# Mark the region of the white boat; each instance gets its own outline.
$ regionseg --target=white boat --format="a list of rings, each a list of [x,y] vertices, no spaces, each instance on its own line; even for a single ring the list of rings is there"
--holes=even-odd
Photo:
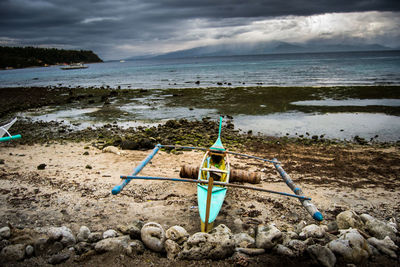
[[[79,69],[85,69],[89,67],[87,66],[86,66],[82,63],[75,63],[71,64],[65,67],[61,67],[62,70],[66,70]]]

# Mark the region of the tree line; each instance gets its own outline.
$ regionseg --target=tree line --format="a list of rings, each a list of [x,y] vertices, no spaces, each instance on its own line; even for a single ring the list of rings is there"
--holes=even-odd
[[[67,63],[67,64],[83,62],[84,63],[88,63],[103,62],[93,51],[83,50],[67,50],[52,48],[21,47],[8,47],[0,46],[0,68],[22,68],[36,66],[46,66],[51,65],[62,64]]]

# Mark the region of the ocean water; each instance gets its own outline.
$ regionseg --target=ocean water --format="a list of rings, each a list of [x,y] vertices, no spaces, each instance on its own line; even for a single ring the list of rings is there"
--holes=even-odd
[[[400,85],[400,51],[382,51],[380,52],[353,52],[286,54],[253,56],[212,57],[200,58],[135,60],[123,62],[107,62],[99,64],[88,64],[89,68],[74,70],[61,70],[59,66],[40,68],[5,70],[0,71],[0,87],[30,86],[81,86],[85,87],[94,86],[109,86],[113,88],[138,88],[151,89],[207,87],[218,86],[219,82],[226,86],[324,86],[357,85]]]
[[[0,87],[37,86],[103,87],[134,89],[149,89],[147,94],[122,103],[112,101],[111,107],[105,107],[99,104],[89,105],[83,109],[70,106],[60,107],[48,107],[19,114],[20,116],[46,121],[57,120],[75,124],[79,127],[100,126],[104,123],[115,122],[123,127],[162,123],[169,119],[198,119],[209,117],[217,119],[220,114],[233,116],[234,125],[241,130],[270,135],[323,135],[330,138],[351,139],[356,135],[369,139],[384,141],[400,141],[400,93],[393,89],[386,89],[388,85],[400,85],[400,51],[383,51],[381,52],[354,52],[245,56],[174,59],[156,59],[88,64],[89,69],[63,70],[58,66],[0,71]],[[350,89],[357,85],[364,86],[376,86],[371,89]],[[106,108],[112,108],[114,112],[107,112]],[[335,91],[336,85],[343,89]],[[277,85],[278,89],[267,88]],[[299,87],[292,91],[291,86]],[[327,88],[323,90],[314,87]]]

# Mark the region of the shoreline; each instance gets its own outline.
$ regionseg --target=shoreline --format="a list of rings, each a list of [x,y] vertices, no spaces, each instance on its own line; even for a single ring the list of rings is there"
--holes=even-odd
[[[245,123],[251,117],[257,125],[263,122],[256,116],[267,118],[274,128],[270,135],[285,139],[328,139],[338,142],[353,142],[362,144],[373,143],[390,143],[394,145],[400,141],[392,132],[390,142],[385,142],[385,136],[391,128],[382,128],[382,140],[379,134],[359,134],[356,130],[352,130],[352,120],[365,120],[369,114],[377,114],[375,120],[391,117],[392,125],[396,125],[396,117],[400,117],[400,106],[379,106],[375,105],[359,106],[303,106],[292,103],[305,100],[318,101],[325,99],[346,99],[350,98],[369,99],[387,99],[400,100],[400,86],[376,87],[358,87],[333,87],[329,88],[293,87],[215,88],[202,89],[198,88],[188,89],[158,89],[150,90],[138,89],[78,88],[54,87],[8,88],[0,88],[0,118],[5,121],[17,113],[36,113],[46,118],[46,107],[50,108],[49,114],[57,121],[62,121],[63,117],[56,112],[67,111],[70,117],[66,121],[66,127],[69,123],[77,125],[82,122],[91,127],[94,122],[99,121],[100,126],[109,124],[115,126],[115,122],[124,123],[129,126],[129,122],[138,121],[134,125],[147,122],[164,123],[171,117],[184,118],[194,121],[223,114],[229,118],[235,126],[241,128],[240,123],[246,128],[241,132],[248,132],[254,135],[266,135],[259,125],[250,126]],[[308,123],[299,131],[294,126],[288,130],[279,127],[277,123],[281,120],[292,119],[279,114],[292,114],[297,112],[300,116],[310,116]],[[327,131],[315,129],[309,129],[308,124],[318,125],[329,118],[330,121],[343,119],[343,124]],[[349,114],[366,114],[361,117],[353,117]],[[46,123],[55,123],[50,119],[46,119]],[[200,91],[202,95],[201,99],[196,96]],[[80,115],[89,121],[80,120]],[[324,117],[323,114],[330,114],[330,117]],[[158,115],[164,113],[170,114],[166,116]]]

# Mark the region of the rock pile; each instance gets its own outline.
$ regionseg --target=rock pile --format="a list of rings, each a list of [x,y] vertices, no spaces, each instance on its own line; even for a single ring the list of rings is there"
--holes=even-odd
[[[349,210],[341,213],[337,216],[336,220],[325,225],[307,224],[303,221],[289,230],[281,231],[274,223],[258,225],[255,231],[234,234],[227,226],[221,224],[208,233],[199,232],[191,235],[182,227],[177,225],[165,230],[160,224],[153,222],[134,221],[129,225],[121,225],[114,229],[109,229],[103,232],[91,232],[87,226],[82,226],[76,236],[67,226],[36,229],[16,229],[11,226],[7,226],[0,229],[0,262],[11,263],[33,257],[42,257],[50,264],[57,264],[67,261],[82,262],[98,254],[110,252],[117,252],[132,257],[139,254],[143,254],[146,248],[159,253],[161,257],[167,256],[168,260],[197,260],[208,259],[217,260],[230,258],[235,264],[245,266],[252,262],[252,257],[267,253],[271,253],[290,258],[307,257],[320,266],[335,266],[336,262],[352,264],[363,264],[377,256],[383,256],[398,263],[399,241],[398,225],[393,219],[388,222],[379,220],[367,214],[359,215]]]

